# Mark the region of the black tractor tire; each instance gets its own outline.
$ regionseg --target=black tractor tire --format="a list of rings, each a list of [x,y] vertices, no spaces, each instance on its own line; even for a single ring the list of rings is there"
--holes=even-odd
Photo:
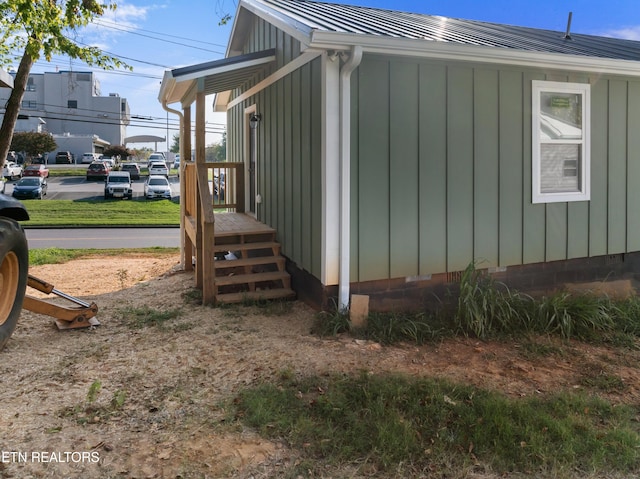
[[[21,311],[26,289],[28,276],[28,247],[26,237],[20,224],[8,218],[0,217],[0,350],[3,348],[15,329]]]

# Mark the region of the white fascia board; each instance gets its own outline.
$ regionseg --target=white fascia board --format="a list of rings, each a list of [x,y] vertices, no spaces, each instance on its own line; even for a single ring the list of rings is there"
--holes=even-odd
[[[230,100],[231,92],[229,91],[225,91],[223,92],[219,92],[214,95],[213,106],[213,112],[227,112],[228,104]]]
[[[591,72],[640,77],[640,62],[633,61],[541,52],[459,44],[426,40],[382,37],[370,35],[316,31],[312,31],[310,46],[316,48],[322,48],[330,50],[348,50],[354,45],[361,45],[364,52],[394,55],[398,55],[482,63],[501,64],[586,72]]]
[[[264,4],[258,0],[242,0],[239,4],[237,12],[243,7],[246,9],[302,43],[303,47],[309,43],[310,36],[314,30],[305,23],[297,20],[290,14],[284,14]],[[235,35],[235,23],[232,37]],[[231,40],[228,45],[231,45]]]
[[[275,60],[275,55],[266,57],[244,61],[240,63],[236,63],[215,67],[205,70],[195,71],[191,73],[180,76],[174,79],[176,82],[180,82],[196,80],[212,75],[216,75],[244,68],[256,66],[271,62]]]
[[[158,96],[158,100],[162,103],[166,101],[168,103],[172,93],[175,87],[175,81],[173,78],[172,72],[168,69],[164,74],[161,84]]]

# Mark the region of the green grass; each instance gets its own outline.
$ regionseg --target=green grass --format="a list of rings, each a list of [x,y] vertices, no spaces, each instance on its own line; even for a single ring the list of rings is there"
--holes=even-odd
[[[49,168],[49,177],[64,177],[79,176],[84,177],[86,174],[86,168],[80,168],[82,169],[77,168],[67,167],[62,167],[58,168]]]
[[[31,219],[23,223],[24,227],[37,226],[50,226],[54,227],[69,226],[178,226],[180,219],[180,204],[169,201],[131,201],[125,200],[119,201],[85,200],[81,201],[65,200],[49,200],[45,201],[33,200],[25,200],[24,204],[28,211]]]
[[[418,379],[397,375],[377,376],[363,373],[359,376],[337,375],[326,377],[292,378],[290,374],[282,376],[278,384],[264,384],[242,391],[234,400],[236,417],[269,438],[283,440],[301,451],[304,457],[331,464],[367,464],[376,470],[394,474],[401,468],[410,475],[426,469],[443,473],[450,467],[468,467],[481,464],[500,474],[519,472],[533,474],[544,472],[563,478],[568,471],[631,472],[640,467],[640,437],[636,409],[625,406],[613,406],[605,401],[576,394],[564,393],[548,398],[537,397],[512,399],[500,394],[436,379]]]
[[[108,255],[121,258],[123,255],[132,254],[146,254],[153,255],[178,253],[180,248],[150,247],[148,248],[124,248],[102,249],[69,249],[53,248],[35,249],[29,250],[29,266],[37,266],[47,264],[61,264],[79,258],[95,255],[99,255],[103,256]]]

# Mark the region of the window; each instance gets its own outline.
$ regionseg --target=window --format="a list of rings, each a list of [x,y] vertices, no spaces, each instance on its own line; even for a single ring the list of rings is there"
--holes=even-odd
[[[68,100],[68,103],[67,108],[72,109],[76,109],[78,108],[78,104],[77,100]]]
[[[37,109],[37,101],[33,100],[23,100],[21,103],[21,108],[28,109]]]
[[[541,203],[576,201],[585,201],[590,199],[589,111],[590,105],[590,84],[537,81],[532,81],[532,88],[532,184],[532,203]]]
[[[29,77],[27,81],[26,91],[32,92],[36,91],[36,87],[34,82],[34,78],[33,77]]]

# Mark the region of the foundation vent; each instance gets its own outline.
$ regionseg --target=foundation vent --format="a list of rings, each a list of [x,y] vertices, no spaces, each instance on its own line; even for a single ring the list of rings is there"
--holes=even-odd
[[[463,275],[463,271],[458,271],[454,272],[448,272],[447,275],[446,279],[447,283],[460,283]]]
[[[620,264],[624,262],[624,254],[616,254],[612,255],[609,255],[605,256],[605,264],[607,265]]]

